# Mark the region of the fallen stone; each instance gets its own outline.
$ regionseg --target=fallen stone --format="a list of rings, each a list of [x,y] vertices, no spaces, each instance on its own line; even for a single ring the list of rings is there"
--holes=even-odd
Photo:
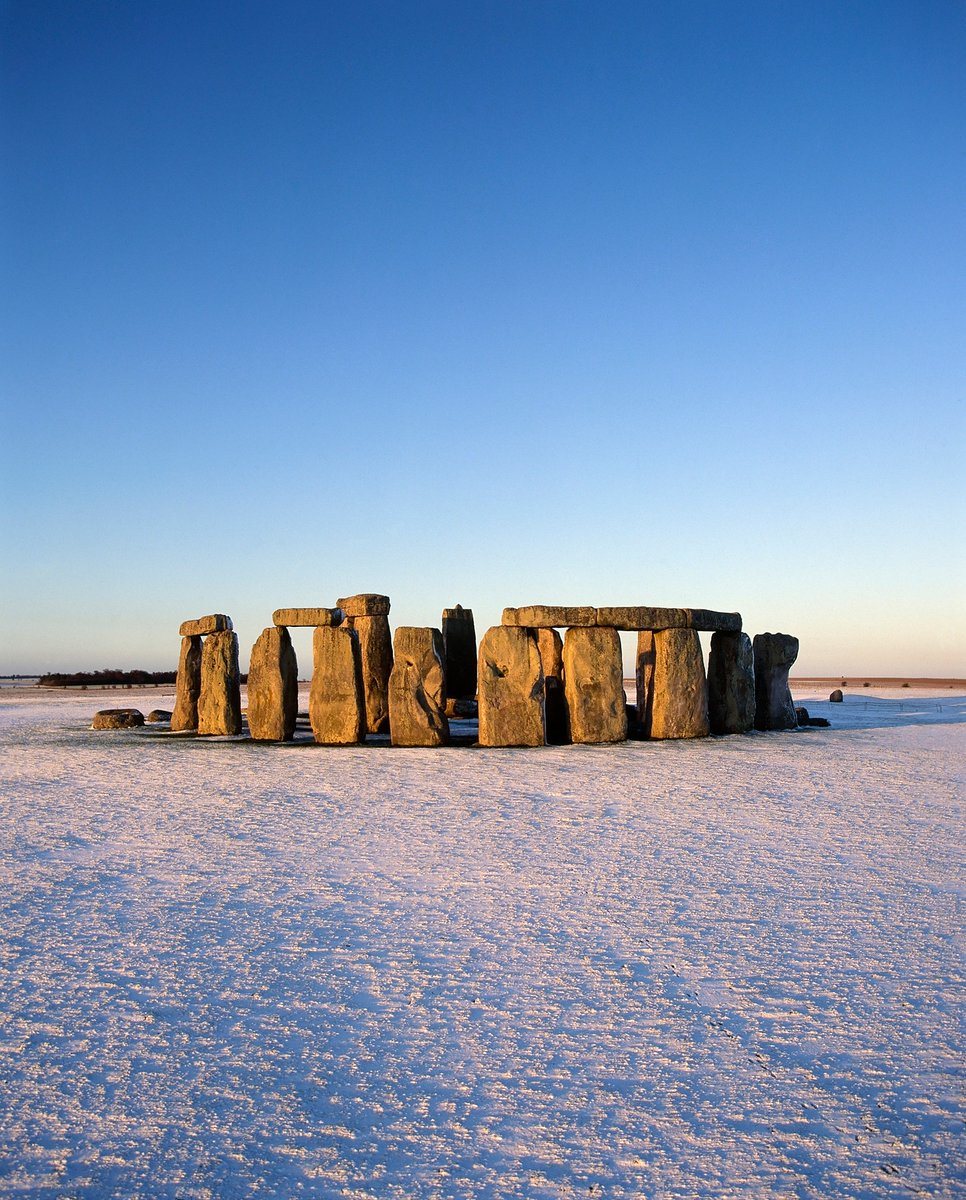
[[[148,723],[169,723],[172,718],[172,711],[156,709],[150,712],[144,720]]]
[[[828,719],[820,717],[813,717],[810,716],[807,724],[811,727],[819,727],[828,728],[831,724]]]
[[[746,633],[719,632],[714,633],[711,640],[708,665],[708,699],[710,730],[713,734],[724,735],[746,733],[754,727],[756,701],[753,647],[750,639]]]
[[[328,626],[337,626],[342,623],[344,614],[340,608],[334,608],[310,607],[308,608],[287,608],[275,610],[273,614],[273,624],[278,627],[297,628]]]
[[[213,614],[196,619],[183,622],[180,627],[180,636],[185,637],[203,636],[214,632],[231,631],[233,627],[231,618],[223,614]]]
[[[247,689],[248,705],[247,716],[250,735],[254,740],[285,741],[293,739],[297,719],[298,699],[298,675],[296,655],[287,628],[272,626],[264,630],[253,646],[249,667]]]
[[[448,720],[469,720],[478,718],[478,704],[476,700],[446,698],[445,712]]]
[[[832,702],[840,703],[844,701],[844,696],[841,689],[834,689],[829,696],[829,701]]]
[[[796,722],[799,727],[806,726],[810,723],[810,717],[807,708],[798,706],[795,706]]]
[[[358,594],[358,595],[342,598],[337,601],[337,607],[348,617],[375,616],[388,616],[390,609],[390,599],[387,595],[375,594]]]
[[[654,635],[653,630],[643,630],[638,633],[635,670],[637,699],[636,704],[637,713],[636,723],[640,728],[640,735],[645,736],[650,724],[653,702],[653,683],[655,656]]]
[[[171,731],[192,731],[198,728],[198,704],[201,688],[202,637],[199,635],[183,636],[176,680],[176,691],[175,706],[171,719]]]
[[[598,744],[625,741],[627,733],[626,698],[623,689],[623,670],[620,638],[617,629],[600,627],[588,628],[572,627],[567,630],[563,645],[563,682],[570,742],[581,744]]]
[[[646,736],[657,739],[693,738],[707,736],[709,731],[707,684],[700,640],[696,630],[673,628],[654,632],[654,654],[653,697],[649,723],[645,728]]]
[[[314,667],[310,691],[309,712],[314,738],[320,744],[336,745],[355,744],[364,741],[366,726],[361,660],[358,635],[352,627],[316,627],[313,637]]]
[[[228,629],[209,634],[204,640],[201,665],[201,688],[198,704],[198,734],[212,736],[241,734],[242,727],[237,635]]]
[[[597,610],[592,607],[569,607],[538,605],[519,608],[504,608],[502,618],[502,625],[511,627],[548,628],[591,627],[597,624]]]
[[[475,699],[477,688],[477,646],[473,611],[456,604],[456,608],[443,609],[441,622],[444,648],[444,664],[446,695],[455,699]]]
[[[394,661],[389,682],[389,710],[391,739],[394,746],[433,747],[444,745],[449,737],[444,678],[444,649],[442,631],[427,627],[400,627],[396,630],[393,648]]]
[[[602,607],[597,609],[597,625],[629,631],[657,631],[670,628],[683,628],[706,631],[739,632],[742,626],[741,614],[717,612],[712,610],[685,608],[669,608],[642,606]]]
[[[96,730],[115,729],[129,729],[144,726],[145,718],[139,710],[132,708],[105,709],[95,713],[91,728]]]
[[[389,682],[393,664],[392,638],[387,617],[383,615],[347,617],[346,624],[358,634],[359,642],[367,733],[375,734],[388,732],[389,727]]]
[[[545,685],[540,655],[535,637],[528,628],[508,624],[489,628],[480,643],[478,675],[479,723],[479,745],[488,747],[541,746],[546,743]]]
[[[753,643],[756,692],[756,705],[755,728],[760,731],[792,729],[798,725],[788,681],[788,674],[798,655],[799,641],[793,635],[764,633],[756,635]]]

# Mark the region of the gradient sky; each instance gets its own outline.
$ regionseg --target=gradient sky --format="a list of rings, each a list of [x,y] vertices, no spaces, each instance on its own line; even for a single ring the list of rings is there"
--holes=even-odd
[[[180,620],[218,610],[233,615],[243,657],[277,606],[324,604],[358,590],[390,593],[393,624],[438,624],[443,606],[472,606],[479,634],[510,604],[553,603],[696,605],[743,612],[748,632],[784,630],[802,639],[797,673],[966,674],[966,6],[959,0],[782,0],[324,2],[0,0],[2,159],[0,673],[111,667],[174,668]]]

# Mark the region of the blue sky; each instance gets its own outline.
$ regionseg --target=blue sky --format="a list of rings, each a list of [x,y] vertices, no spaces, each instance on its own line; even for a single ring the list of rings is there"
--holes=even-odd
[[[0,0],[2,103],[0,425],[0,672],[176,665],[179,621],[214,610],[231,613],[246,653],[276,606],[328,604],[353,591],[389,592],[394,624],[438,624],[443,606],[472,606],[480,633],[506,606],[536,602],[694,605],[742,611],[748,632],[784,630],[801,637],[800,673],[966,674],[966,418],[966,6],[957,2],[673,2],[121,3]]]

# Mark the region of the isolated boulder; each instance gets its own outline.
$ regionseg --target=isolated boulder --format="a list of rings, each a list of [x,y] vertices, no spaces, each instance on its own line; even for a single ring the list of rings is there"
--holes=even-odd
[[[442,633],[444,649],[444,666],[446,695],[452,699],[470,700],[475,698],[477,689],[477,647],[473,614],[471,609],[465,609],[458,604],[453,608],[444,609],[442,613]]]
[[[543,746],[546,742],[545,690],[540,654],[532,631],[522,626],[502,625],[488,629],[480,644],[478,669],[479,741],[481,746],[498,747],[521,746]]]
[[[623,670],[620,638],[617,629],[604,627],[582,628],[567,629],[563,645],[563,681],[569,736],[572,743],[591,744],[609,743],[625,741],[627,734],[626,698],[623,689]]]
[[[257,740],[284,741],[293,739],[296,724],[298,704],[298,675],[296,654],[287,628],[274,625],[263,630],[252,649],[247,684],[247,713],[250,736]]]
[[[829,697],[829,701],[832,702],[840,703],[844,701],[844,696],[841,689],[834,689]]]
[[[715,632],[712,636],[708,664],[708,703],[710,732],[719,735],[747,733],[754,727],[756,701],[753,646],[748,634]]]
[[[795,709],[788,682],[789,671],[797,657],[800,641],[792,635],[764,633],[755,636],[753,644],[756,693],[756,705],[755,728],[760,731],[794,729],[797,725]]]
[[[180,656],[176,680],[176,693],[175,706],[171,719],[171,731],[183,731],[196,730],[198,726],[198,703],[201,687],[202,636],[198,635],[182,636]]]
[[[167,710],[155,709],[150,712],[144,720],[148,723],[167,723],[171,721],[173,714]]]
[[[203,735],[236,735],[241,733],[242,725],[237,635],[228,629],[209,634],[204,640],[201,667],[201,690],[198,702],[198,734]]]
[[[389,720],[392,745],[434,747],[446,744],[449,736],[444,677],[444,650],[442,632],[429,627],[399,627],[396,631],[393,649],[394,659],[389,685]]]
[[[96,730],[117,729],[128,729],[140,727],[145,724],[145,718],[139,710],[133,708],[104,709],[95,714],[91,728]]]
[[[355,629],[344,626],[316,627],[313,637],[314,668],[310,692],[309,714],[314,737],[319,744],[339,745],[360,743],[365,739],[366,724],[359,639]]]
[[[704,737],[710,732],[706,676],[699,636],[695,630],[674,628],[654,632],[654,657],[653,694],[648,721],[645,725],[645,736],[657,739],[670,739]]]

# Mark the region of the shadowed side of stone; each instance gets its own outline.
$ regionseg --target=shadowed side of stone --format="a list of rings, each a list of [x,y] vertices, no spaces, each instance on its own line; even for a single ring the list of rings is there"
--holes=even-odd
[[[456,700],[471,700],[475,698],[477,689],[477,647],[473,611],[456,604],[455,608],[444,609],[442,613],[442,633],[444,648],[445,685],[447,697]]]
[[[653,707],[653,687],[655,654],[654,631],[644,630],[638,633],[635,670],[637,697],[636,709],[639,728],[638,736],[650,727]]]
[[[492,747],[539,746],[546,744],[545,686],[541,658],[533,631],[520,626],[502,625],[488,629],[480,644],[478,672],[479,745]]]
[[[310,720],[316,743],[332,745],[356,744],[364,740],[366,727],[360,650],[358,634],[348,626],[316,628],[313,638],[314,667],[310,692],[309,708]]]
[[[653,693],[649,725],[645,725],[645,736],[657,739],[670,739],[703,737],[709,735],[708,698],[704,662],[698,633],[694,630],[676,628],[656,631],[654,635],[654,660]]]
[[[589,744],[610,743],[624,741],[627,735],[626,699],[623,689],[623,670],[620,638],[616,628],[568,628],[563,643],[563,679],[569,735],[572,743]]]
[[[400,627],[396,630],[393,651],[394,660],[389,682],[389,712],[392,745],[415,747],[434,747],[446,744],[449,738],[444,675],[444,648],[441,630],[429,627]]]
[[[298,705],[298,679],[296,654],[287,628],[272,625],[262,632],[253,647],[249,667],[247,690],[249,732],[254,740],[284,741],[293,739],[296,724]]]
[[[797,719],[788,681],[789,670],[797,658],[800,643],[796,637],[781,633],[763,633],[755,636],[753,645],[756,698],[755,728],[760,731],[792,729],[797,727]]]
[[[543,671],[545,684],[545,704],[546,738],[548,744],[555,745],[566,744],[570,741],[563,684],[563,640],[556,628],[536,628],[534,632]]]
[[[715,632],[711,640],[708,668],[709,719],[711,732],[718,735],[745,733],[754,727],[756,702],[754,655],[751,641],[747,634]]]
[[[176,680],[176,693],[175,706],[171,719],[171,731],[195,731],[198,726],[198,704],[201,688],[202,637],[199,635],[183,636]]]
[[[202,735],[238,735],[242,729],[237,635],[228,629],[208,634],[204,641],[201,668],[201,690],[198,703],[198,733]]]

